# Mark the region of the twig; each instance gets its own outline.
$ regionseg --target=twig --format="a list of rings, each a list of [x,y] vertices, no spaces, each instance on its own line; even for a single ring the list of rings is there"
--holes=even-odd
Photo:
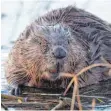
[[[78,74],[74,76],[70,82],[63,95],[66,95],[67,92],[71,86],[74,81],[75,85],[73,89],[73,92],[71,106],[71,110],[75,109],[74,108],[75,100],[75,96],[77,92],[78,84],[77,76],[78,77],[79,76],[88,70],[95,67],[102,66],[110,67],[111,69],[111,64],[107,64],[99,63],[98,64],[94,64],[84,68],[78,73],[76,73]],[[79,105],[80,110],[82,108],[80,104]],[[78,98],[78,100],[79,100],[79,99]]]
[[[32,105],[30,104],[34,105],[38,104],[39,105],[45,105],[49,103],[37,102],[22,102],[22,105]],[[11,102],[13,103],[9,102],[1,102],[4,103],[6,105],[21,105],[21,103],[17,102]]]
[[[27,94],[39,96],[53,96],[57,97],[63,95],[61,94],[54,94],[42,93],[24,93],[22,94]]]
[[[1,93],[1,98],[9,99],[18,100],[18,99],[22,101],[26,101],[27,98],[19,97],[10,95],[2,94]]]
[[[71,106],[71,110],[75,109],[74,108],[75,100],[76,96],[75,95],[77,94],[78,84],[78,80],[76,76],[74,79],[75,86],[74,84],[73,91],[72,99]]]
[[[67,92],[71,86],[74,81],[74,78],[77,76],[79,76],[88,70],[92,68],[102,66],[111,68],[111,64],[107,64],[100,63],[96,64],[93,64],[89,66],[84,68],[78,73],[73,77],[66,89],[64,93],[65,96]]]
[[[51,101],[50,103],[48,102],[43,103],[45,102],[25,102],[19,103],[14,101],[12,102],[8,101],[10,102],[2,102],[9,107],[11,107],[15,109],[16,107],[23,108],[27,107],[32,108],[37,108],[41,109],[41,108],[45,109],[49,109],[49,108],[52,103]],[[55,102],[55,104],[56,104],[56,103]]]
[[[71,101],[71,98],[63,97],[58,98],[60,99],[59,102],[60,103],[56,105],[51,111],[57,110],[65,106],[66,105],[70,105]]]
[[[107,67],[111,68],[111,64],[97,63],[99,64],[93,64],[89,66],[82,69],[77,75],[78,76],[79,76],[88,70],[94,68],[95,67],[104,66],[102,67]]]
[[[77,93],[78,97],[77,95],[77,100],[79,108],[80,111],[82,111],[82,107],[79,94],[79,88],[77,89]],[[75,96],[76,96],[76,95],[75,94]]]
[[[95,99],[93,99],[92,102],[92,111],[94,111],[94,110],[96,103]]]
[[[75,76],[77,74],[73,73],[74,74],[68,73],[60,73],[59,77],[64,77],[71,78]]]
[[[81,95],[74,95],[77,96],[89,98],[97,98],[95,99],[99,98],[104,99],[108,99],[110,98],[99,96],[93,96]]]
[[[64,102],[61,100],[59,100],[59,104],[56,105],[51,111],[57,110],[63,107],[64,106],[65,106]]]
[[[70,87],[74,81],[74,78],[77,76],[74,76],[68,85],[66,89],[63,94],[65,96]]]
[[[106,61],[104,57],[101,57],[101,59],[104,63],[109,64],[110,64],[107,60]]]
[[[107,60],[106,61],[104,57],[101,57],[101,60],[105,63],[110,64]],[[109,69],[108,75],[111,76],[111,69]]]

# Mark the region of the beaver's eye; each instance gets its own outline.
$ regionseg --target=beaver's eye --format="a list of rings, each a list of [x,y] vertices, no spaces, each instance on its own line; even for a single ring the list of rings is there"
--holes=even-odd
[[[43,41],[42,42],[41,38],[37,38],[36,42],[40,45],[41,45]]]

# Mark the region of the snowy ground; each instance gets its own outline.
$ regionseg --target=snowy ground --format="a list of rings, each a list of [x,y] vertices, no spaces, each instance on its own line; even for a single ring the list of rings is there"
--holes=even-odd
[[[8,84],[7,83],[5,79],[3,65],[4,67],[4,61],[6,60],[7,56],[8,53],[10,49],[13,45],[12,43],[16,40],[19,35],[28,24],[36,18],[41,15],[42,15],[48,11],[61,7],[64,7],[70,5],[74,5],[78,7],[86,10],[98,16],[104,20],[110,23],[111,23],[111,0],[35,0],[37,1],[31,0],[33,1],[19,0],[15,1],[9,0],[2,0],[1,5],[1,36],[2,34],[1,40],[2,56],[1,54],[2,64],[2,71],[1,75],[2,85],[2,89],[4,89],[4,86]]]

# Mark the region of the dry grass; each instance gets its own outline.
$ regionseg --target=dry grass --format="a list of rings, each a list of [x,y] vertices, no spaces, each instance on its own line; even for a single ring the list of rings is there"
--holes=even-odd
[[[106,60],[105,63],[100,63],[91,65],[82,69],[80,72],[75,75],[76,74],[73,74],[73,78],[72,79],[68,85],[63,95],[65,96],[67,92],[73,83],[74,83],[73,92],[72,97],[71,108],[69,109],[74,110],[74,106],[76,97],[77,97],[78,107],[79,105],[79,110],[82,110],[82,104],[81,106],[80,96],[75,96],[78,95],[79,95],[78,81],[78,77],[84,73],[85,72],[92,68],[101,66],[111,68],[111,64],[109,64]],[[92,101],[92,109],[93,111],[96,103],[94,98]],[[66,74],[65,76],[71,77],[71,74]]]

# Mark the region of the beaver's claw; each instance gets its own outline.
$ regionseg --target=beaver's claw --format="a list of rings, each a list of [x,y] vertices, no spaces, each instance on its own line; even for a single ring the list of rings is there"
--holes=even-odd
[[[11,92],[12,95],[18,96],[22,94],[22,85],[20,85],[17,87],[12,89]]]

